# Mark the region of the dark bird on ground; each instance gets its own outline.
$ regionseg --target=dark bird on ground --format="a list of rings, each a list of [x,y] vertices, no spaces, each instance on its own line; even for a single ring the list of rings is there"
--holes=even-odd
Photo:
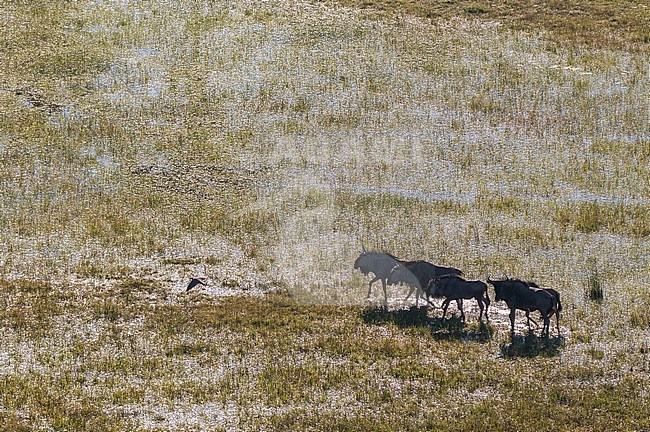
[[[205,280],[204,278],[192,278],[189,283],[187,287],[186,292],[198,285],[206,285]]]

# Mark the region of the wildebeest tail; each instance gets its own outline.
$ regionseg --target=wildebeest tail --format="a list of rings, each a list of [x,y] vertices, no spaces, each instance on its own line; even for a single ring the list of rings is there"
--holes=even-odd
[[[546,289],[547,292],[555,299],[556,299],[557,305],[557,309],[556,309],[558,313],[562,311],[562,307],[560,299],[560,293],[553,289]]]

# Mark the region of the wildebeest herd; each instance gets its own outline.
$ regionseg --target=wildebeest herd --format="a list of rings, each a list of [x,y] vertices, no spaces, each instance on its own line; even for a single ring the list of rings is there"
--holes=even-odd
[[[387,285],[405,284],[411,287],[406,300],[415,292],[416,306],[419,306],[419,300],[423,299],[427,304],[432,305],[431,298],[445,298],[442,304],[443,314],[443,321],[450,303],[454,299],[461,314],[461,320],[465,319],[463,299],[476,299],[480,310],[479,321],[484,314],[487,322],[490,300],[486,282],[465,280],[463,271],[452,267],[441,267],[422,260],[414,261],[403,261],[388,253],[366,251],[364,247],[353,267],[360,270],[365,276],[371,273],[375,276],[369,283],[367,298],[370,296],[373,283],[381,281],[384,293],[384,305],[388,304]],[[558,334],[560,334],[559,321],[559,313],[562,309],[559,293],[553,289],[540,287],[534,282],[508,278],[501,280],[492,280],[488,277],[487,282],[494,287],[496,301],[505,301],[510,310],[511,333],[514,334],[515,310],[521,310],[526,313],[529,329],[531,320],[536,324],[530,317],[530,312],[539,311],[544,322],[542,334],[549,335],[550,319],[555,314]]]

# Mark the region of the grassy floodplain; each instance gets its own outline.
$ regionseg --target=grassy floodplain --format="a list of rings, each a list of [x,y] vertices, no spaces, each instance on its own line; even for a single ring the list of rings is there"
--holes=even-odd
[[[650,8],[645,2],[488,2],[113,1],[6,1],[0,7],[0,398],[0,430],[320,430],[343,431],[440,430],[649,430],[650,372]],[[492,303],[489,326],[476,324],[473,310],[466,326],[454,319],[443,324],[407,307],[405,288],[392,288],[390,311],[379,310],[379,289],[366,304],[367,279],[351,267],[363,241],[367,247],[462,268],[470,278],[517,276],[555,288],[563,294],[562,338],[536,339],[521,324],[510,340],[505,305]],[[208,275],[210,286],[185,295],[184,284],[193,275]]]

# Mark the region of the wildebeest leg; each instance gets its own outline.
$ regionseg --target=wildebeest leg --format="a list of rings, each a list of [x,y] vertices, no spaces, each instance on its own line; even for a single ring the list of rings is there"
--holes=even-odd
[[[372,284],[378,280],[380,280],[380,278],[378,277],[376,277],[370,281],[369,284],[369,289],[367,295],[367,300],[370,297]]]
[[[386,308],[388,308],[387,295],[387,288],[386,281],[385,279],[381,279],[382,284],[385,298],[384,305],[385,303]]]
[[[552,309],[548,314],[549,323],[554,314],[556,317],[556,323],[558,331],[558,336],[560,336],[559,323],[559,313],[556,309]],[[550,334],[550,323],[549,325],[549,336]],[[543,318],[543,314],[540,312],[541,317]]]
[[[427,293],[425,298],[428,304],[429,305],[434,308],[438,308],[435,304],[431,302],[429,294]]]
[[[542,332],[542,336],[543,335],[545,330],[546,334],[545,332],[547,339],[550,335],[550,319],[548,314],[547,314],[545,315],[544,316],[544,328]]]
[[[462,306],[462,302],[461,301],[459,309],[461,313],[461,317],[460,315],[462,321],[465,322],[465,316],[464,311]]]
[[[529,331],[530,329],[530,323],[531,321],[535,324],[536,328],[539,328],[539,324],[533,319],[531,318],[529,314],[531,312],[528,310],[526,310],[526,318],[527,316]]]
[[[525,312],[527,320],[528,327],[529,331],[531,330],[530,321],[529,310],[526,310]]]
[[[441,320],[444,320],[446,313],[448,307],[450,302],[450,299],[445,299],[442,306],[443,310],[443,314]]]
[[[514,330],[515,314],[516,310],[517,309],[511,308],[509,316],[511,324],[511,335],[514,335]]]
[[[405,299],[406,301],[410,297],[413,292],[416,292],[416,306],[419,306],[419,299],[425,300],[429,305],[433,306],[433,304],[429,301],[428,296],[421,288],[417,287],[411,286],[410,290],[406,298]]]
[[[418,294],[422,300],[427,302],[429,305],[433,305],[428,301],[427,296],[424,290],[420,288],[419,290],[418,288]]]
[[[481,297],[478,297],[476,298],[480,309],[479,318],[479,322],[483,321],[482,320],[482,316],[484,312],[483,299],[481,294]]]
[[[490,322],[490,318],[487,313],[488,309],[490,306],[490,298],[488,297],[486,292],[486,298],[482,299],[485,304],[485,322]]]
[[[423,291],[420,289],[418,289],[416,295],[423,300],[426,300],[425,296],[424,291]]]
[[[457,308],[461,311],[461,316],[463,316],[464,318],[463,305],[463,299],[456,299]]]

